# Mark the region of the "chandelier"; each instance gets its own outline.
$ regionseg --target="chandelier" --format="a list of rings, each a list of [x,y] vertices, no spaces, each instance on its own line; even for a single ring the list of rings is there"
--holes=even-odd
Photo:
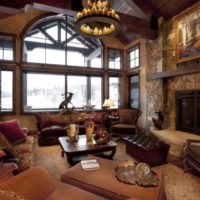
[[[111,8],[110,2],[106,0],[83,0],[83,4],[84,8],[81,12],[78,12],[76,17],[75,28],[77,32],[83,36],[88,37],[96,37],[101,38],[105,36],[112,36],[118,33],[120,29],[120,22],[119,24],[120,18],[118,14],[117,14],[115,10]]]

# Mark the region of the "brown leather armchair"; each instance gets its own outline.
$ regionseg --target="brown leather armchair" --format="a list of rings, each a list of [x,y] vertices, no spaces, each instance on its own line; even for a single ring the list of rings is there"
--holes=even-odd
[[[187,171],[192,168],[191,167],[197,171],[198,172],[200,172],[200,140],[190,139],[188,139],[187,142],[187,144],[184,151],[185,151],[184,154],[185,152],[185,157],[183,162],[185,171],[187,172]]]
[[[132,135],[138,132],[138,128],[137,123],[139,116],[143,113],[137,109],[125,108],[118,110],[119,121],[116,121],[111,124],[111,133],[114,135],[118,135],[125,134]]]

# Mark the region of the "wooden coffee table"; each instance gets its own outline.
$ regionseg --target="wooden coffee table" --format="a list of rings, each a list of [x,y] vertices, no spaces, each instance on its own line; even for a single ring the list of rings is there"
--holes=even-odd
[[[96,144],[95,141],[89,142],[86,141],[86,135],[80,135],[79,138],[78,142],[71,143],[67,141],[67,138],[69,137],[59,137],[59,142],[62,149],[61,155],[63,158],[65,153],[67,158],[67,159],[70,164],[73,165],[75,164],[84,158],[89,154],[98,155],[105,158],[112,159],[112,158],[116,152],[117,143],[116,143],[113,141],[109,141],[107,144],[99,145]],[[109,152],[111,153],[106,153],[105,155],[105,152]]]

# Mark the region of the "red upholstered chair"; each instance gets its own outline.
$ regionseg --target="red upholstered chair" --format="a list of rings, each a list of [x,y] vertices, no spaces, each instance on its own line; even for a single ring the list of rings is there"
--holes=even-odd
[[[128,135],[131,134],[131,135],[137,133],[138,128],[137,126],[137,122],[139,117],[142,113],[138,109],[122,108],[124,109],[119,109],[118,112],[119,117],[119,121],[113,122],[111,125],[111,131],[113,135],[128,134]]]

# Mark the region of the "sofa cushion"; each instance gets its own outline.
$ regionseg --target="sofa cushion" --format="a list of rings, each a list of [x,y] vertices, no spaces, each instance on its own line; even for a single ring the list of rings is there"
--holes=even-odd
[[[53,126],[54,125],[66,126],[66,125],[71,123],[71,119],[70,119],[69,115],[50,115],[50,119]]]
[[[33,144],[28,144],[25,143],[21,144],[15,145],[15,147],[17,154],[24,153],[32,153],[33,151]]]
[[[18,143],[24,141],[26,139],[26,135],[24,133],[18,120],[12,120],[10,121],[0,122],[0,130],[5,137],[6,137],[8,141],[14,144],[14,143]]]
[[[33,153],[29,153],[25,152],[27,153],[22,153],[18,154],[18,157],[20,160],[19,166],[21,171],[22,171],[29,169],[32,165],[33,167],[34,162],[33,164]]]
[[[37,121],[39,124],[39,128],[42,129],[51,125],[52,125],[52,123],[49,112],[37,112],[39,113],[35,113],[35,118],[36,116]]]
[[[128,109],[119,109],[118,113],[119,112],[120,123],[123,124],[135,124],[136,121],[138,117],[138,110]]]
[[[71,123],[79,123],[80,121],[79,114],[70,114]]]
[[[105,113],[103,112],[92,112],[93,121],[98,124],[102,124],[103,126],[105,119]]]
[[[3,146],[1,147],[6,149],[14,156],[18,155],[17,154],[16,150],[13,145],[10,144],[10,143],[0,131],[0,145]]]

